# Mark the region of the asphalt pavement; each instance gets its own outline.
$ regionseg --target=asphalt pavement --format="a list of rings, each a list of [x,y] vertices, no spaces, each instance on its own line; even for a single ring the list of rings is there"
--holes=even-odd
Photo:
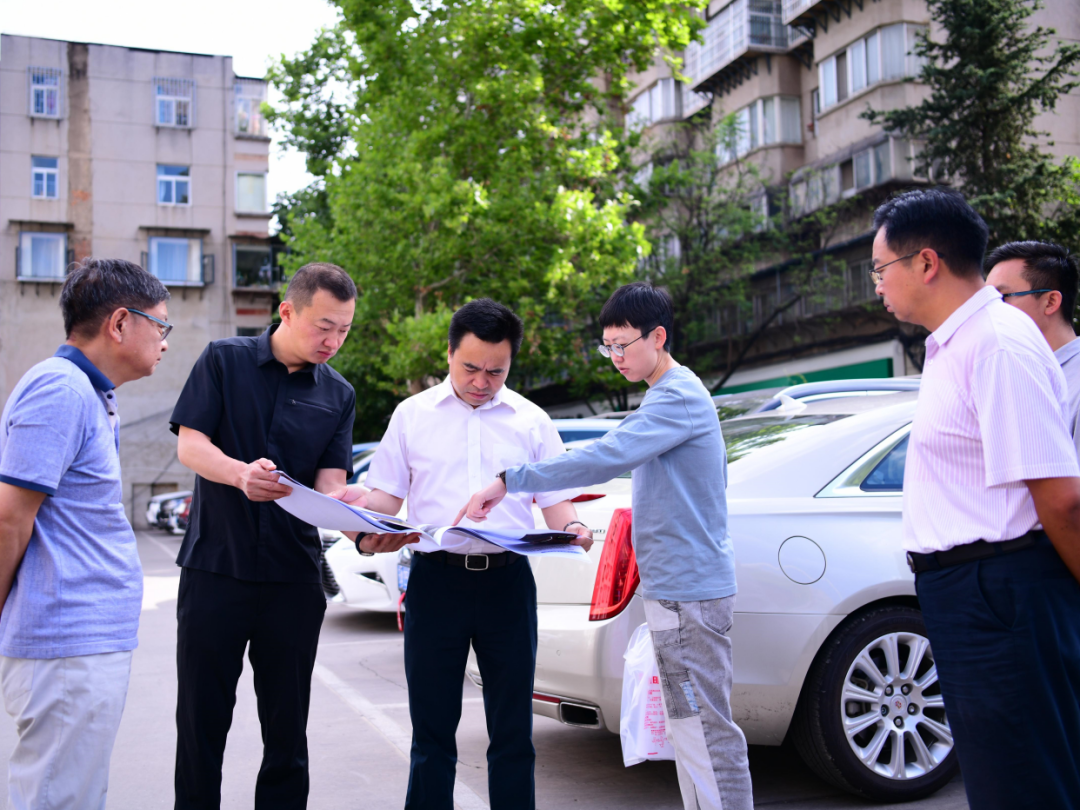
[[[331,602],[323,627],[313,685],[308,733],[311,764],[310,810],[394,810],[403,807],[407,783],[410,728],[400,635],[393,615],[358,612]],[[172,777],[175,752],[175,611],[179,572],[174,563],[180,538],[157,532],[137,533],[146,580],[139,647],[135,654],[127,703],[112,759],[108,805],[113,810],[142,810],[173,807]],[[628,769],[623,767],[618,737],[608,732],[569,728],[547,718],[535,718],[534,740],[537,751],[537,809],[614,808],[629,810],[682,810],[673,762],[646,762]],[[779,748],[751,747],[750,756],[756,806],[814,810],[902,807],[912,810],[964,810],[968,807],[959,777],[930,799],[906,805],[876,805],[846,795],[814,776],[788,746]],[[261,757],[261,742],[250,669],[247,665],[241,679],[224,764],[222,808],[248,810],[253,807],[254,784]],[[458,734],[459,757],[456,805],[463,810],[487,810],[485,750],[487,738],[480,692],[468,682],[463,683],[463,715]],[[0,761],[6,762],[16,739],[13,723],[6,717],[0,719]]]

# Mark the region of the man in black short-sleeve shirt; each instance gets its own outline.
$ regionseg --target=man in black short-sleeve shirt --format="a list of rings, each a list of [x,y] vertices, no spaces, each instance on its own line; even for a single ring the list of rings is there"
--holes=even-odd
[[[255,808],[305,808],[308,791],[307,719],[311,677],[325,604],[320,575],[319,530],[289,515],[273,501],[292,491],[278,482],[275,470],[283,470],[304,484],[326,493],[341,489],[350,475],[355,391],[327,362],[343,344],[354,315],[356,288],[349,276],[335,265],[318,264],[302,267],[292,278],[280,309],[282,321],[257,338],[238,337],[211,342],[195,365],[171,416],[180,461],[197,473],[189,526],[177,560],[182,569],[178,602],[176,808],[219,808],[222,760],[245,648],[249,646],[265,752],[256,785]]]

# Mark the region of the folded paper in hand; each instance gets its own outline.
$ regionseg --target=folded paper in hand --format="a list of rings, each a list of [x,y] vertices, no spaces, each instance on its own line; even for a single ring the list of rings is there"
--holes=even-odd
[[[579,546],[569,544],[577,536],[571,533],[536,529],[522,532],[498,531],[460,526],[439,527],[431,525],[413,526],[398,518],[347,504],[306,487],[284,472],[279,471],[279,480],[292,488],[291,494],[276,501],[279,506],[297,518],[311,525],[331,530],[381,534],[420,534],[420,540],[408,547],[421,552],[452,550],[468,542],[470,538],[480,539],[520,554],[529,555],[585,557],[587,553]]]

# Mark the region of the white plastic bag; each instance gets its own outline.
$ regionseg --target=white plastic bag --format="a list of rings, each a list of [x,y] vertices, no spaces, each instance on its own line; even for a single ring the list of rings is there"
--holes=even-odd
[[[646,760],[675,760],[673,748],[665,733],[665,719],[658,668],[647,624],[643,624],[634,631],[624,656],[624,669],[621,708],[620,735],[625,766],[629,767]]]

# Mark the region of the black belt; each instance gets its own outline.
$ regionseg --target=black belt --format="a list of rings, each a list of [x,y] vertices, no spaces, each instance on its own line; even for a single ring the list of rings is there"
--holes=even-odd
[[[1002,555],[1025,549],[1035,545],[1039,540],[1047,537],[1043,530],[1033,530],[1018,538],[999,542],[991,542],[980,540],[944,551],[928,553],[907,552],[907,562],[912,572],[917,573],[934,570]]]
[[[445,551],[435,552],[415,552],[424,557],[448,566],[464,568],[471,571],[482,571],[512,565],[522,558],[522,555],[508,551],[497,554],[456,554]]]

